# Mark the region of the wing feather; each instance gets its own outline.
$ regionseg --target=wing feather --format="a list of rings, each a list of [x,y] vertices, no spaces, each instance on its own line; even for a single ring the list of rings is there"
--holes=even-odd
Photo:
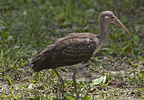
[[[32,60],[31,64],[32,63],[34,71],[39,71],[43,69],[48,69],[53,68],[51,69],[63,66],[67,66],[75,64],[84,62],[84,63],[88,61],[93,54],[96,48],[96,43],[93,39],[84,37],[70,37],[72,38],[67,37],[57,41],[57,42],[51,45],[50,45],[42,52],[33,59]]]

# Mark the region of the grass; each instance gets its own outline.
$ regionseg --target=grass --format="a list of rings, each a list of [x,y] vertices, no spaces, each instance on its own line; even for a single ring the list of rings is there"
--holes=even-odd
[[[115,12],[118,17],[124,24],[127,27],[131,34],[129,38],[124,30],[117,26],[111,25],[109,31],[109,38],[102,49],[95,55],[91,59],[87,64],[79,67],[78,72],[77,83],[78,87],[78,91],[80,91],[80,96],[85,100],[93,99],[95,100],[100,99],[111,100],[115,100],[119,99],[124,100],[138,99],[139,100],[144,99],[144,91],[143,87],[144,77],[144,29],[144,19],[143,15],[144,9],[144,4],[142,0],[138,2],[135,0],[126,0],[122,2],[111,0],[104,1],[86,0],[81,0],[77,1],[73,0],[51,0],[47,1],[41,0],[17,0],[17,2],[14,0],[8,0],[4,1],[0,1],[0,98],[4,100],[7,99],[13,99],[17,100],[22,99],[27,99],[36,100],[34,99],[48,100],[61,99],[61,87],[58,79],[55,73],[51,70],[45,70],[38,73],[34,73],[28,64],[27,65],[28,61],[41,51],[49,44],[53,43],[52,37],[59,38],[64,36],[71,32],[90,32],[95,34],[99,34],[98,18],[98,14],[102,11],[107,10],[111,10]],[[74,100],[75,98],[73,83],[71,79],[73,71],[73,67],[62,67],[57,69],[61,72],[60,73],[64,79],[66,87],[66,94],[67,99]]]

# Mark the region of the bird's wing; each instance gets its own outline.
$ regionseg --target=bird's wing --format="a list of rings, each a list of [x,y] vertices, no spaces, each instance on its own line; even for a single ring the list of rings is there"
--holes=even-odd
[[[95,49],[96,49],[96,44],[94,40],[89,38],[85,38],[81,37],[82,38],[76,37],[70,37],[63,39],[56,42],[57,43],[52,44],[52,46],[50,45],[41,53],[32,60],[33,68],[35,71],[39,71],[43,69],[58,68],[56,67],[71,65],[79,63],[88,61],[93,54]]]
[[[55,54],[54,59],[55,61],[63,63],[67,65],[76,64],[76,63],[85,62],[91,57],[93,53],[96,48],[96,44],[95,41],[89,38],[70,38],[72,39],[68,39],[63,41],[58,45],[56,46],[54,56]]]

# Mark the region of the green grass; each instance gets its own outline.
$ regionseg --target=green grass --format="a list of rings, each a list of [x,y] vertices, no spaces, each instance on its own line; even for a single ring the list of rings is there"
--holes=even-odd
[[[81,0],[77,1],[73,0],[18,0],[2,0],[0,3],[0,98],[4,100],[9,99],[21,100],[26,99],[30,99],[34,100],[37,99],[46,100],[61,99],[61,86],[59,81],[55,73],[51,70],[46,70],[39,73],[34,73],[30,67],[27,63],[37,54],[41,51],[48,45],[54,42],[51,37],[58,38],[63,37],[69,33],[74,32],[90,32],[95,34],[99,34],[98,16],[101,11],[107,10],[111,10],[116,13],[117,17],[121,20],[131,33],[131,36],[129,37],[124,30],[117,26],[111,24],[109,31],[109,39],[97,54],[93,56],[91,60],[85,65],[79,67],[77,79],[78,91],[80,91],[80,95],[83,100],[87,100],[92,99],[96,100],[99,99],[111,100],[124,99],[128,100],[135,99],[144,99],[144,54],[144,18],[143,14],[144,10],[144,5],[143,1],[131,0],[120,1],[116,0],[99,1],[93,0]],[[71,79],[73,71],[72,67],[62,67],[58,69],[65,82],[66,87],[66,91],[65,95],[67,99],[74,100],[75,98],[73,83]]]

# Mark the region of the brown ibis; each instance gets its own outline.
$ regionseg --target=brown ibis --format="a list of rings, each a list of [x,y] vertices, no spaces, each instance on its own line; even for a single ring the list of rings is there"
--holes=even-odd
[[[100,50],[100,49],[104,44],[107,40],[108,36],[108,32],[109,24],[113,23],[121,27],[130,35],[129,31],[127,29],[120,21],[115,15],[112,11],[103,11],[103,12],[99,14],[98,23],[99,21],[100,29],[100,33],[97,35],[90,33],[71,33],[62,38],[58,39],[55,43],[49,45],[39,54],[31,60],[32,68],[35,72],[38,72],[44,69],[53,69],[53,71],[57,74],[58,78],[59,78],[64,90],[64,82],[62,78],[58,72],[57,72],[56,68],[64,66],[70,66],[76,64],[75,67],[74,73],[72,78],[73,80],[75,92],[78,98],[77,88],[76,81],[77,66],[78,68],[79,63],[86,63],[93,55],[94,54]]]

